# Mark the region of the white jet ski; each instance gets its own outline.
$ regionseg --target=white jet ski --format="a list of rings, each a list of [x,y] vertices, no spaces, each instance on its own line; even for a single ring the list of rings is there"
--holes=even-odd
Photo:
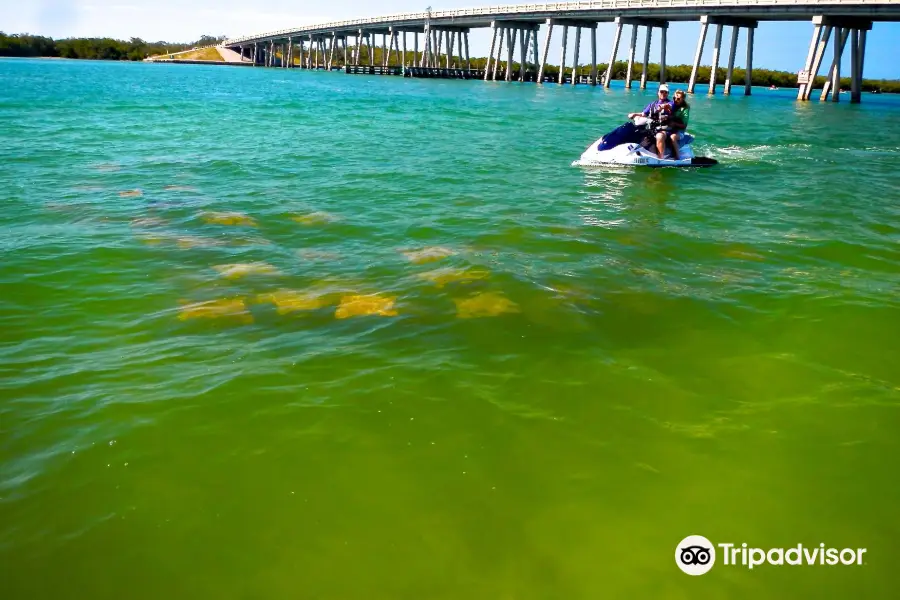
[[[650,133],[658,124],[643,116],[639,116],[597,140],[586,149],[579,159],[573,162],[571,166],[638,166],[661,167],[705,167],[719,164],[715,159],[695,156],[692,148],[693,136],[685,133],[679,145],[679,159],[675,160],[667,146],[665,158],[659,159],[654,148],[650,151],[642,147],[639,140]]]

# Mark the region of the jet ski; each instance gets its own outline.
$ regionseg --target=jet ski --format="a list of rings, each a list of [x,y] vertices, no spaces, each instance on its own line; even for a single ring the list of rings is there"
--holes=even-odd
[[[654,139],[652,149],[645,148],[642,143],[647,137],[654,138],[656,129],[660,126],[659,122],[642,116],[638,116],[600,138],[588,147],[578,160],[573,162],[571,166],[607,166],[692,167],[705,167],[719,164],[714,158],[695,156],[692,147],[694,139],[692,135],[685,133],[680,141],[679,148],[679,160],[674,159],[667,144],[665,157],[661,159],[657,156]]]

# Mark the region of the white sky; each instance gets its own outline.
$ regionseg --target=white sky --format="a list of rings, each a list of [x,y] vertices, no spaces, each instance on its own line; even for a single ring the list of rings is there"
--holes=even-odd
[[[326,2],[306,0],[143,0],[0,0],[0,30],[9,33],[30,33],[55,37],[112,37],[120,39],[140,37],[148,41],[190,42],[204,34],[237,36],[329,21],[422,11],[429,5],[427,0],[330,0]],[[755,67],[798,71],[805,60],[812,28],[809,22],[761,23],[756,35],[754,62]],[[900,29],[900,24],[877,23],[869,35],[864,76],[870,77],[900,78],[900,69],[894,61]],[[672,23],[669,30],[667,60],[671,64],[686,64],[692,61],[700,25],[693,23]],[[431,4],[434,10],[521,3],[514,0],[434,0]],[[598,62],[608,61],[614,26],[602,23],[598,29]],[[488,50],[489,36],[485,30],[473,30],[471,37],[472,56],[485,56]],[[714,31],[711,26],[706,42],[703,64],[710,64]],[[625,27],[618,57],[621,61],[626,59],[630,28]],[[558,64],[560,35],[557,31],[552,38],[551,62]],[[581,63],[589,59],[589,38],[582,35]],[[658,61],[658,29],[652,47],[651,62]],[[731,28],[726,28],[723,38],[723,53],[727,53]],[[638,61],[642,59],[643,35],[642,29],[638,37]],[[736,65],[743,66],[745,53],[740,43]],[[845,53],[843,73],[848,74],[849,49]],[[719,63],[724,66],[727,56]]]

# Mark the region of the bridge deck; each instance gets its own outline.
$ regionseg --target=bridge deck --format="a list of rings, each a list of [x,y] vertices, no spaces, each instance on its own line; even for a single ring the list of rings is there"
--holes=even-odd
[[[361,29],[370,32],[381,32],[391,28],[422,28],[427,21],[433,27],[450,26],[472,28],[490,27],[492,21],[517,21],[527,23],[540,23],[549,18],[567,18],[596,22],[611,22],[617,17],[651,18],[669,21],[697,21],[701,15],[724,17],[738,17],[762,21],[808,20],[817,15],[863,17],[870,20],[900,21],[900,1],[896,0],[603,0],[591,1],[490,6],[481,8],[397,14],[388,16],[341,21],[286,29],[229,39],[223,43],[227,48],[249,43],[288,39],[292,37],[315,35],[354,35]]]

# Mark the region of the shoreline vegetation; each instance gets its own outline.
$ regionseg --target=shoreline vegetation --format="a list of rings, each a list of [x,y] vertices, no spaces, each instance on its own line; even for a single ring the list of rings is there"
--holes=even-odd
[[[29,57],[141,61],[145,59],[181,59],[220,61],[218,54],[202,47],[216,45],[226,38],[206,35],[192,43],[147,42],[139,38],[132,38],[128,41],[105,38],[69,38],[57,40],[47,37],[22,34],[6,34],[0,31],[0,57]],[[797,75],[791,72],[754,68],[752,74],[752,84],[759,87],[798,88]],[[876,93],[900,93],[900,80],[863,79],[861,91]],[[668,83],[688,83],[692,69],[691,65],[667,65],[666,74]],[[613,80],[625,80],[627,61],[615,61],[613,71]],[[648,81],[659,81],[659,64],[651,63],[648,67]],[[701,66],[698,70],[698,82],[709,82],[711,66]],[[735,67],[733,77],[735,84],[743,86],[746,70]],[[484,69],[487,57],[471,58],[470,64],[473,69]],[[643,65],[639,62],[634,62],[632,80],[640,81]],[[555,76],[559,74],[559,65],[548,64],[545,69],[546,75]],[[374,48],[373,64],[382,65],[381,48]],[[369,64],[368,49],[363,45],[360,65]],[[716,80],[723,83],[728,69],[719,66]],[[581,65],[578,70],[578,75],[590,75],[590,65]],[[825,76],[819,74],[814,85],[820,89],[826,80]],[[850,89],[850,78],[841,78],[841,89]],[[597,72],[602,76],[607,67],[607,63],[599,63]],[[335,57],[335,66],[343,66],[342,52]],[[193,53],[175,57],[170,55],[194,49]],[[391,56],[391,64],[397,64],[398,59],[395,51]],[[501,61],[498,69],[505,71],[506,61]],[[518,70],[518,63],[513,62],[513,69]],[[349,46],[349,52],[355,52],[355,47]],[[293,64],[300,65],[295,55]]]

